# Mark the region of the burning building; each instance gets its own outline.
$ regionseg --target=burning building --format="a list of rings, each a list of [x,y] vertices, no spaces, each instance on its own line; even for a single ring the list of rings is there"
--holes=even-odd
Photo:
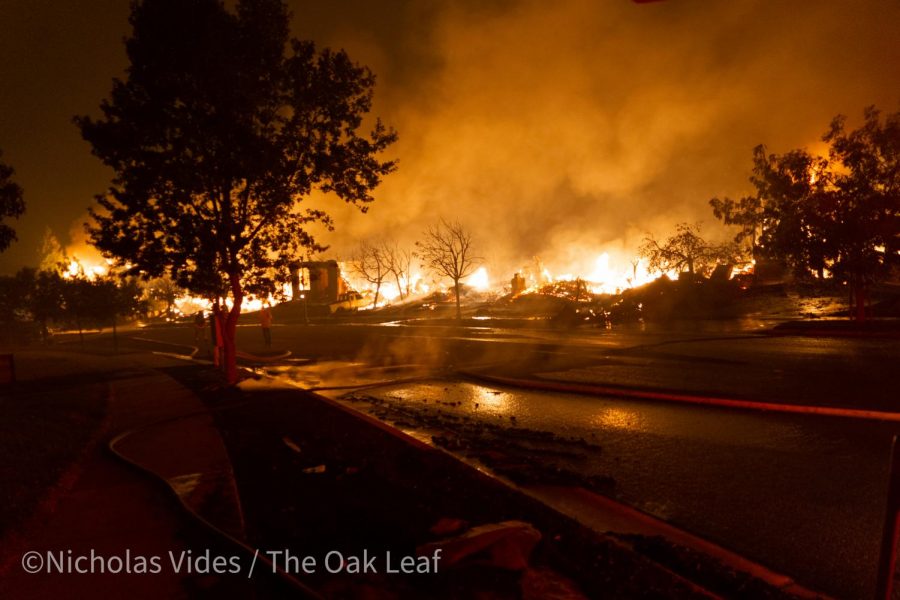
[[[335,259],[325,261],[305,261],[296,263],[291,271],[290,283],[293,300],[303,300],[310,304],[323,305],[328,306],[331,313],[339,309],[352,309],[357,308],[363,304],[362,296],[350,287],[342,276],[340,267]]]

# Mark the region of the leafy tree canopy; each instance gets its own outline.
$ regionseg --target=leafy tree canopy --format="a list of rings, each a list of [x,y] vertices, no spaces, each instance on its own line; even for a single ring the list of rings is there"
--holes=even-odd
[[[871,106],[865,111],[863,126],[847,132],[843,115],[836,117],[822,140],[829,144],[828,157],[814,156],[800,148],[780,155],[767,153],[765,147],[759,145],[753,152],[753,174],[750,180],[757,193],[738,200],[713,198],[710,202],[716,217],[739,227],[736,240],[750,240],[757,256],[785,261],[799,275],[805,277],[815,273],[822,279],[827,272],[861,290],[900,263],[900,112],[884,116]]]
[[[219,0],[138,0],[132,4],[131,23],[134,31],[125,44],[130,63],[125,80],[115,80],[110,98],[101,104],[102,118],[78,117],[76,123],[98,157],[116,173],[109,191],[98,198],[91,235],[95,246],[146,277],[169,273],[179,286],[208,297],[233,297],[224,332],[227,374],[234,381],[234,331],[244,293],[264,294],[276,290],[276,281],[289,281],[290,264],[304,251],[322,249],[307,230],[310,223],[332,224],[326,211],[304,207],[300,201],[317,189],[365,209],[373,190],[396,165],[378,157],[397,137],[377,119],[372,121],[369,134],[360,134],[364,118],[371,109],[375,77],[368,69],[354,64],[344,52],[318,51],[311,42],[289,39],[288,11],[280,0],[238,0],[233,11]]]
[[[701,237],[699,225],[692,226],[687,223],[681,223],[676,226],[676,233],[662,241],[648,235],[644,240],[639,250],[640,255],[648,260],[648,270],[653,271],[670,271],[707,274],[719,263],[735,263],[743,261],[737,244],[718,245],[709,243]]]
[[[22,188],[11,179],[15,172],[11,167],[0,161],[0,252],[4,251],[17,237],[14,229],[2,220],[9,218],[17,218],[24,213],[25,207]]]
[[[331,219],[322,210],[302,209],[298,202],[315,189],[331,192],[346,201],[363,207],[372,200],[371,191],[395,165],[376,156],[396,139],[377,119],[369,136],[359,135],[364,116],[371,109],[374,76],[368,69],[355,65],[344,52],[316,51],[312,43],[288,38],[288,15],[282,2],[274,0],[240,0],[232,13],[219,0],[146,0],[134,3],[131,18],[134,33],[125,43],[130,64],[125,81],[115,80],[110,98],[101,104],[102,119],[75,118],[95,154],[117,174],[108,193],[100,197],[91,239],[99,248],[148,276],[170,271],[178,285],[207,296],[218,296],[230,289],[238,302],[244,291],[261,293],[273,291],[275,281],[288,279],[288,264],[305,248],[321,249],[305,228],[314,221],[331,227]]]
[[[829,186],[822,207],[824,215],[818,224],[826,238],[831,271],[840,279],[862,286],[881,278],[889,271],[900,266],[900,111],[883,117],[877,109],[870,107],[865,112],[864,124],[854,131],[845,131],[845,117],[837,116],[823,139],[830,144],[829,159],[831,166],[827,179]]]

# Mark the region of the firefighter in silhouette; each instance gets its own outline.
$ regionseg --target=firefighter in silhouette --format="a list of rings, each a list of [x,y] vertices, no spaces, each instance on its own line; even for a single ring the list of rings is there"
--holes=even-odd
[[[195,343],[199,344],[206,341],[205,321],[204,310],[199,310],[195,316],[194,323]]]
[[[520,294],[525,291],[526,287],[526,283],[524,277],[518,272],[514,274],[514,275],[511,281],[511,292],[513,296]]]
[[[273,319],[271,309],[268,303],[264,303],[260,312],[259,316],[265,348],[271,348],[271,327]]]

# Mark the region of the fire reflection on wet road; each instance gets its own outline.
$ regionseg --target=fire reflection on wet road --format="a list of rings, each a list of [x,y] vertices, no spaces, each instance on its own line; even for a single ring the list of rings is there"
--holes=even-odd
[[[612,494],[618,499],[663,518],[790,575],[807,586],[840,597],[871,597],[884,503],[892,425],[838,418],[812,417],[546,393],[437,381],[438,374],[463,369],[568,382],[669,390],[757,400],[897,412],[897,358],[900,354],[900,339],[850,339],[768,336],[717,325],[674,332],[661,329],[577,330],[573,332],[521,329],[353,325],[283,326],[272,334],[276,343],[311,365],[287,364],[268,370],[303,387],[363,386],[399,377],[392,369],[416,366],[411,376],[435,378],[434,383],[377,388],[377,395],[390,403],[411,409],[429,407],[475,421],[551,431],[563,436],[580,436],[603,447],[577,467],[588,474],[609,475],[617,480]],[[144,332],[168,343],[188,344],[194,334],[187,328]],[[248,327],[237,333],[243,348],[259,344],[258,332]],[[535,462],[557,462],[560,457],[535,451]],[[336,360],[350,370],[334,370]]]
[[[812,588],[842,597],[865,597],[872,588],[883,514],[892,426],[875,422],[819,417],[807,417],[514,390],[460,382],[437,381],[368,390],[367,394],[409,411],[438,411],[471,421],[493,423],[555,433],[566,438],[583,438],[602,447],[602,452],[587,454],[586,464],[576,465],[587,475],[609,475],[615,479],[615,498],[709,539],[789,575]],[[554,461],[555,457],[535,455],[535,461]]]

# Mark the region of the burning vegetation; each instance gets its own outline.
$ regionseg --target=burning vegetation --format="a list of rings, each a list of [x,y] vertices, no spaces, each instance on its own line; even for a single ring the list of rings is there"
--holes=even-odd
[[[538,186],[554,218],[515,228],[515,238],[498,229],[486,240],[484,225],[473,229],[454,218],[427,224],[401,210],[391,217],[400,227],[425,227],[415,244],[388,237],[394,223],[369,223],[379,234],[358,239],[356,250],[343,256],[322,246],[312,233],[317,224],[325,236],[334,227],[330,208],[316,203],[323,198],[338,198],[365,211],[381,181],[395,170],[395,160],[384,157],[398,136],[372,115],[375,79],[371,71],[352,62],[344,52],[332,52],[292,39],[285,7],[275,1],[271,20],[254,20],[251,14],[207,2],[198,14],[185,15],[176,4],[135,4],[132,15],[133,33],[125,45],[131,65],[100,108],[101,118],[81,117],[75,121],[97,156],[116,172],[114,181],[92,213],[90,245],[56,258],[50,247],[40,270],[85,286],[125,277],[140,278],[142,308],[117,309],[119,314],[175,320],[215,306],[227,309],[226,351],[233,360],[234,329],[241,312],[258,310],[264,303],[302,303],[305,316],[368,309],[379,311],[453,309],[456,317],[547,317],[563,324],[595,323],[722,314],[721,306],[754,284],[782,282],[786,277],[834,288],[853,302],[857,318],[865,318],[875,285],[896,280],[899,250],[900,113],[884,115],[868,108],[861,127],[849,130],[843,117],[835,118],[822,140],[828,151],[819,156],[804,149],[769,155],[762,145],[754,151],[750,196],[710,200],[714,215],[724,226],[707,238],[698,225],[683,223],[634,238],[635,220],[580,221],[564,199],[578,192]],[[460,219],[491,221],[500,209],[515,218],[518,209],[500,192],[497,203],[471,194],[458,203]],[[622,173],[651,169],[648,159],[631,169],[617,169],[589,179],[614,188]],[[191,31],[216,22],[215,43],[198,39]],[[545,171],[556,170],[590,188],[575,172],[543,165]],[[230,56],[222,56],[220,40],[235,39]],[[576,153],[563,144],[557,151],[565,162]],[[648,227],[662,222],[645,210],[642,217]],[[164,82],[196,81],[197,86],[181,88]],[[234,78],[236,66],[256,76]],[[224,97],[220,82],[235,80]],[[215,110],[232,118],[206,119]],[[329,114],[324,121],[306,119],[314,114]],[[9,314],[28,315],[28,308],[15,308]],[[630,232],[609,233],[618,223]],[[633,193],[626,187],[604,192]],[[245,140],[237,153],[233,139]],[[467,180],[482,180],[467,170]]]

